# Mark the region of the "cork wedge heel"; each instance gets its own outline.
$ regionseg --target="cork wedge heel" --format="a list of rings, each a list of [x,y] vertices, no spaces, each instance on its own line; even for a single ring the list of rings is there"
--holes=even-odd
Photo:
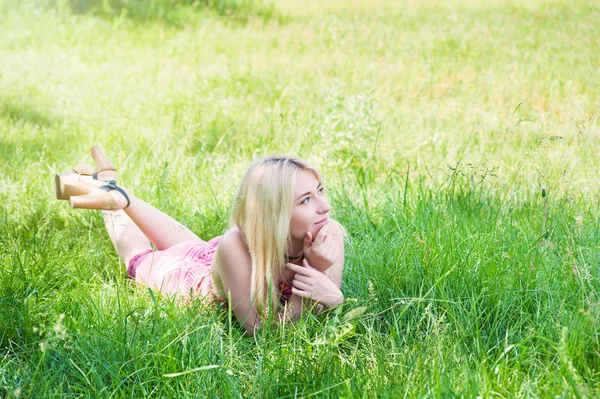
[[[116,184],[116,169],[99,147],[95,146],[90,151],[95,163],[95,167],[81,163],[75,167],[73,172],[67,172],[55,175],[55,189],[57,199],[64,200],[69,200],[71,208],[95,209],[112,210],[123,209],[129,206],[130,200],[126,192]],[[126,201],[118,201],[108,192],[113,190],[117,191],[123,196]],[[103,179],[98,178],[98,173],[103,173]]]

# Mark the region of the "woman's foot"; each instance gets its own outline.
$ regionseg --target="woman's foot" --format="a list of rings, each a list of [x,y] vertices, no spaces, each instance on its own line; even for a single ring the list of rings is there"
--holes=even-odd
[[[116,185],[117,174],[116,169],[99,147],[93,146],[90,151],[95,163],[95,167],[81,162],[76,165],[73,172],[68,172],[56,175],[55,179],[56,195],[58,199],[69,200],[71,207],[77,208],[100,209],[108,210],[123,209],[129,205],[129,199],[127,194],[123,189]]]
[[[81,175],[89,175],[98,180],[109,181],[117,181],[117,175],[116,168],[108,158],[98,146],[94,146],[90,149],[90,153],[94,161],[95,165],[94,167],[84,163],[80,163],[75,166],[74,171]]]
[[[86,176],[90,176],[98,180],[105,181],[116,181],[118,176],[116,170],[106,169],[99,169],[98,166],[94,167],[88,164],[83,163],[79,163],[73,168],[74,172],[80,175]]]
[[[74,208],[111,210],[125,209],[129,204],[129,197],[126,191],[115,184],[114,181],[104,181],[95,179],[91,176],[81,176],[76,173],[68,172],[56,176],[56,187],[57,199],[70,200],[70,206]]]

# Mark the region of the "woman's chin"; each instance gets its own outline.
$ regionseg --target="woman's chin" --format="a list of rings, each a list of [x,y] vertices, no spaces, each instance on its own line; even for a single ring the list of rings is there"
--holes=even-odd
[[[320,231],[327,223],[322,223],[324,224],[316,224],[311,228],[311,232],[314,242],[314,240]]]

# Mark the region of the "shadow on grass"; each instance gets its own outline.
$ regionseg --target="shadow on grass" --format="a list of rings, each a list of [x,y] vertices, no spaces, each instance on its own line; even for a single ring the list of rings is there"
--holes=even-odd
[[[50,7],[76,14],[89,14],[109,19],[120,18],[126,18],[137,23],[152,22],[161,22],[172,27],[181,27],[194,24],[203,18],[211,15],[223,18],[230,21],[245,24],[251,19],[258,19],[267,22],[273,19],[281,20],[280,16],[276,11],[273,3],[262,0],[68,0],[64,2],[57,0],[51,0],[47,3]]]
[[[8,119],[14,123],[21,123],[43,127],[51,127],[55,122],[55,118],[48,114],[40,111],[37,106],[28,101],[21,99],[17,99],[10,97],[6,97],[4,98],[0,98],[0,119]]]
[[[63,127],[66,123],[71,126],[79,122],[74,119],[67,120],[55,113],[55,108],[52,103],[42,98],[35,98],[23,91],[17,94],[0,94],[0,157],[3,161],[0,165],[0,170],[11,174],[28,169],[31,163],[35,163],[41,160],[48,161],[58,161],[57,158],[67,150],[78,144],[79,131],[75,128],[64,129]]]

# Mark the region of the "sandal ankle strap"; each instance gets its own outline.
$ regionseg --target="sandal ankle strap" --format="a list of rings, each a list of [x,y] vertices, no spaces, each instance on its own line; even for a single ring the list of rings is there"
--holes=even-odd
[[[104,169],[97,172],[95,172],[92,174],[92,178],[95,180],[110,182],[113,181],[116,183],[116,180],[103,180],[98,178],[98,174],[107,171],[116,171],[113,169]]]
[[[128,196],[124,190],[118,186],[116,184],[116,180],[107,180],[107,185],[99,187],[99,188],[104,190],[108,192],[113,190],[117,191],[122,194],[127,201],[127,205],[122,209],[124,209],[130,206],[130,200]]]

